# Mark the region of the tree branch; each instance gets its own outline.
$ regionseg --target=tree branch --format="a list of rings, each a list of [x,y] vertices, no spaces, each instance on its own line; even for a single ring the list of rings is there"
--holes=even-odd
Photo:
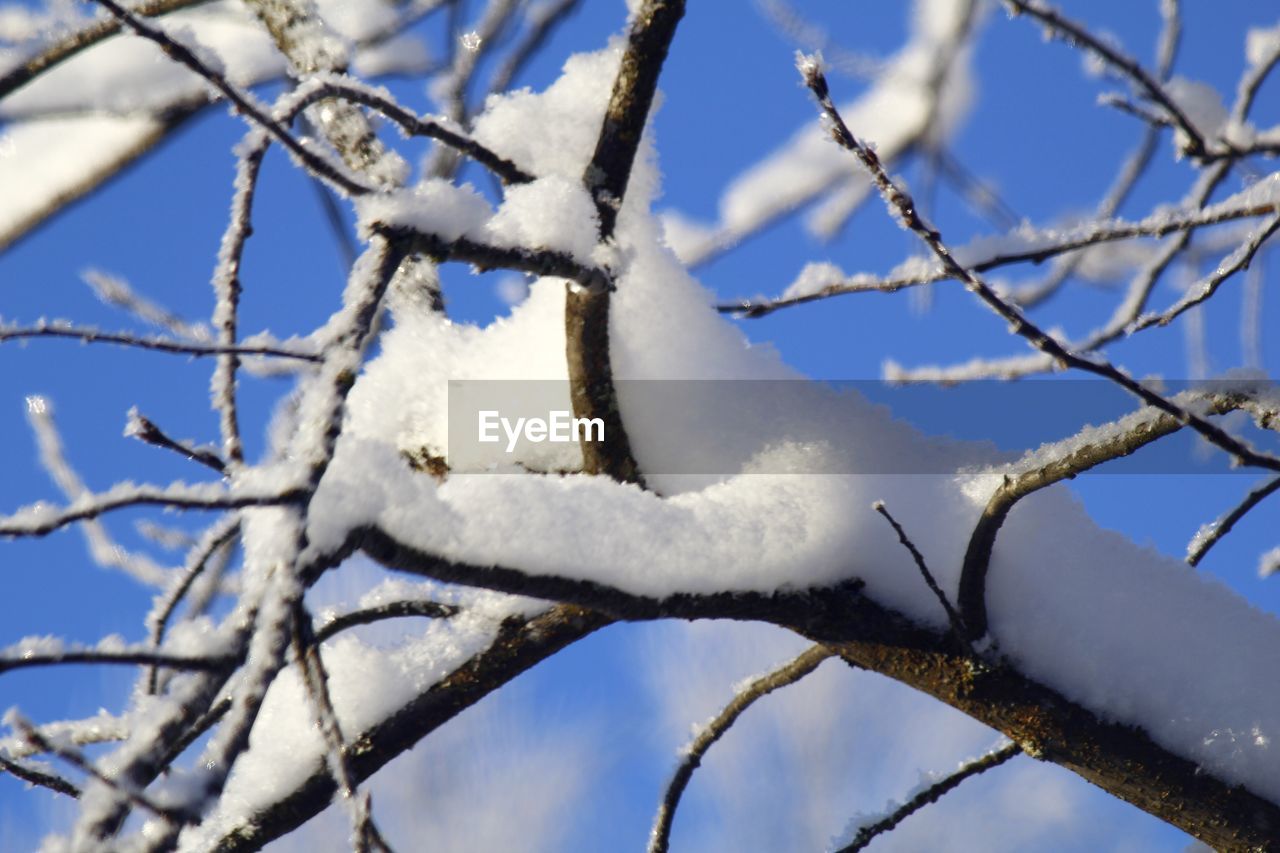
[[[833,652],[821,645],[814,645],[787,663],[736,691],[733,698],[712,721],[701,727],[692,741],[681,750],[683,756],[666,788],[651,829],[648,847],[649,853],[667,853],[673,820],[684,791],[703,758],[712,745],[725,735],[741,715],[758,700],[779,689],[796,683],[812,672],[823,662],[833,656]]]
[[[860,828],[849,843],[839,849],[838,853],[857,853],[867,847],[877,837],[893,830],[908,817],[926,806],[934,803],[966,780],[1004,763],[1022,752],[1017,743],[1009,743],[979,758],[964,764],[960,769],[930,785],[916,794],[884,818],[874,823]]]

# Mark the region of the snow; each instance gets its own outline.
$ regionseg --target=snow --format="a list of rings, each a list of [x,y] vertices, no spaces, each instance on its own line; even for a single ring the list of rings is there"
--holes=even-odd
[[[961,558],[974,523],[1005,469],[990,449],[929,439],[853,394],[826,398],[798,382],[783,401],[742,393],[727,406],[729,383],[708,383],[678,411],[650,411],[625,379],[797,379],[770,349],[752,346],[709,307],[710,297],[682,270],[645,207],[657,190],[651,151],[640,158],[618,229],[618,283],[611,333],[620,403],[638,461],[654,492],[591,477],[454,472],[442,483],[409,471],[399,456],[403,449],[448,453],[447,382],[462,379],[563,379],[562,281],[536,280],[526,301],[486,328],[452,323],[409,303],[396,305],[395,326],[351,394],[347,429],[314,502],[308,535],[316,549],[331,547],[350,526],[374,523],[415,548],[475,566],[497,565],[608,584],[637,595],[661,597],[680,592],[797,590],[858,577],[872,598],[935,630],[945,630],[945,616],[888,526],[868,507],[883,500],[920,548],[943,590],[955,601]],[[1280,797],[1280,778],[1268,746],[1280,730],[1280,702],[1268,673],[1280,664],[1280,624],[1213,581],[1189,572],[1179,563],[1097,527],[1067,492],[1051,488],[1022,500],[1001,531],[990,573],[991,630],[999,651],[1027,673],[1114,721],[1142,726],[1158,741],[1222,777]],[[575,59],[545,97],[526,92],[492,101],[478,125],[491,135],[521,127],[515,160],[535,172],[580,175],[596,125],[590,116],[560,121],[568,91],[599,107],[608,53]],[[781,475],[778,471],[914,470],[923,454],[940,474]],[[1203,702],[1186,703],[1185,684],[1200,683]],[[1220,665],[1239,659],[1243,648],[1260,668]],[[681,475],[691,459],[716,475]],[[406,401],[403,391],[410,380],[423,392]],[[1253,187],[1251,198],[1270,197],[1272,187]]]
[[[161,121],[146,115],[123,117],[90,115],[71,117],[60,117],[6,124],[0,134],[0,184],[6,188],[0,208],[0,246],[5,245],[31,221],[59,207],[64,201],[78,197],[97,175],[112,169],[156,136],[163,126]]]
[[[684,269],[649,209],[658,192],[658,168],[648,139],[641,147],[609,257],[618,279],[609,334],[620,407],[649,490],[583,475],[528,476],[509,463],[549,464],[547,458],[517,454],[499,474],[457,469],[441,482],[408,469],[402,454],[422,450],[449,456],[449,382],[484,380],[565,380],[564,280],[537,279],[509,316],[482,327],[450,322],[406,293],[391,293],[394,324],[342,407],[338,376],[358,368],[364,342],[349,338],[373,265],[368,254],[359,262],[346,303],[312,342],[347,347],[302,384],[303,404],[275,425],[284,461],[239,471],[231,483],[149,489],[123,483],[99,495],[73,495],[71,511],[143,499],[211,503],[280,493],[327,460],[333,417],[347,419],[301,529],[296,509],[257,509],[244,516],[245,608],[261,607],[244,677],[234,685],[238,711],[266,692],[247,753],[237,763],[214,816],[182,837],[182,849],[200,850],[321,765],[324,748],[295,671],[274,672],[276,632],[300,590],[297,578],[273,569],[337,547],[355,527],[375,524],[408,545],[448,560],[598,582],[655,599],[681,593],[798,591],[856,578],[874,600],[927,627],[946,630],[945,616],[891,529],[870,507],[883,501],[919,547],[941,587],[954,602],[968,534],[1003,476],[1045,459],[1048,449],[1013,463],[986,446],[926,437],[855,394],[833,395],[807,383],[768,347],[755,346],[711,308],[711,297]],[[1220,585],[1093,523],[1066,490],[1049,488],[1020,502],[1002,529],[991,564],[988,596],[993,646],[1021,670],[1111,720],[1144,728],[1155,740],[1226,780],[1280,799],[1280,772],[1269,748],[1280,731],[1280,691],[1271,675],[1280,663],[1280,624]],[[379,222],[509,245],[531,244],[596,259],[594,208],[579,182],[595,140],[620,52],[617,43],[601,52],[573,57],[550,90],[492,97],[474,133],[541,179],[508,190],[496,212],[475,189],[434,180],[357,201],[362,229]],[[369,728],[489,644],[504,618],[538,612],[543,603],[477,591],[452,620],[430,620],[392,649],[344,634],[325,647],[335,712],[348,734]],[[725,229],[750,230],[779,205],[799,203],[835,183],[849,193],[866,183],[814,125],[728,191],[721,211]],[[956,3],[919,3],[914,38],[879,84],[846,111],[855,129],[874,124],[883,155],[900,150],[933,112],[922,81],[940,44],[954,38]],[[230,632],[199,620],[174,627],[171,648],[208,651]],[[960,250],[962,260],[1019,248],[1062,233],[1024,230]],[[657,407],[637,380],[700,380],[676,407]],[[59,519],[59,510],[37,505],[0,522],[0,531],[25,532]],[[201,768],[159,782],[157,797],[181,799],[206,777]],[[1275,202],[1280,176],[1275,174],[1221,205]],[[841,271],[821,264],[807,269],[787,293],[806,296]],[[216,737],[203,756],[217,772],[234,746]],[[133,743],[110,757],[105,767],[123,766],[146,739],[141,723]],[[962,112],[963,86],[945,96],[944,129]],[[46,120],[10,128],[5,139],[23,146]],[[133,98],[128,88],[94,91],[76,93],[90,99]],[[373,591],[364,604],[407,593],[396,585]],[[35,637],[14,653],[63,647]],[[31,197],[67,175],[39,175]],[[154,718],[183,695],[180,679],[173,699],[155,700]],[[1201,93],[1185,97],[1208,115]],[[1197,684],[1198,701],[1187,702],[1188,683]],[[574,468],[573,451],[556,462]],[[87,814],[107,799],[99,790]]]
[[[9,117],[93,110],[121,115],[163,109],[199,98],[207,91],[205,82],[189,70],[165,58],[158,47],[134,35],[125,35],[110,39],[61,63],[0,102],[0,116]],[[265,30],[244,12],[219,5],[176,12],[152,23],[204,56],[211,56],[236,86],[243,87],[284,73],[284,63]]]
[[[513,616],[532,616],[547,606],[542,602],[477,591],[464,596],[464,610],[449,620],[429,620],[394,648],[368,645],[345,633],[324,646],[324,663],[328,672],[332,701],[343,731],[349,735],[366,730],[489,645],[503,620]],[[312,724],[311,704],[294,669],[285,670],[271,685],[253,731],[250,750],[237,762],[217,810],[197,828],[183,833],[179,850],[204,850],[238,823],[242,816],[250,815],[318,770],[325,751],[319,730]]]

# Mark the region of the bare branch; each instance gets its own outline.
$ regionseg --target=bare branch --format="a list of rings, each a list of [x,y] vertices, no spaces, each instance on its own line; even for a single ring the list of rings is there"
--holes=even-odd
[[[855,853],[864,849],[877,837],[893,830],[907,818],[924,807],[933,803],[968,779],[1004,763],[1021,753],[1021,746],[1011,742],[979,758],[966,763],[957,771],[933,783],[912,797],[883,819],[859,829],[849,844],[840,848],[839,853]]]
[[[758,700],[779,689],[796,683],[812,672],[823,662],[834,655],[832,651],[819,644],[809,648],[778,669],[756,679],[736,692],[734,697],[714,719],[699,729],[692,742],[682,749],[683,756],[665,791],[652,827],[648,847],[649,853],[664,853],[668,850],[672,823],[682,795],[693,774],[712,745],[726,734],[743,712]]]
[[[953,634],[960,648],[976,661],[977,655],[972,645],[960,614],[956,612],[937,582],[919,550],[910,539],[900,524],[890,513],[882,501],[878,501],[873,504],[873,509],[885,518],[895,531],[901,544],[908,550],[928,587],[940,603],[946,615]]]

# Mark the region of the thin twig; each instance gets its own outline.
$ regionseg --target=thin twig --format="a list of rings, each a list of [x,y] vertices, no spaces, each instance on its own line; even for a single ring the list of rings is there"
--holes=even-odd
[[[407,617],[422,617],[432,619],[446,619],[454,616],[461,610],[457,606],[444,604],[427,600],[402,600],[375,606],[338,615],[323,624],[315,631],[315,643],[324,643],[340,632],[362,625],[366,625],[389,619]]]
[[[907,818],[924,807],[933,803],[968,779],[1007,762],[1022,751],[1018,744],[1011,742],[999,748],[963,765],[960,769],[932,784],[912,797],[883,819],[859,829],[850,843],[839,849],[838,853],[855,853],[864,849],[877,837],[893,830]]]
[[[955,610],[938,584],[921,553],[882,501],[876,501],[871,507],[886,519],[896,533],[900,542],[908,551],[912,557],[926,584],[940,603],[947,617],[949,626],[960,648],[972,658],[977,659],[976,653],[970,641],[961,616]]]
[[[123,485],[127,487],[89,496],[62,510],[47,510],[40,508],[0,518],[0,537],[40,537],[74,523],[94,518],[119,509],[143,506],[160,506],[174,509],[207,511],[283,505],[296,502],[302,494],[296,489],[264,494],[219,491],[213,494],[208,486],[189,486],[178,484],[165,487]]]
[[[729,731],[739,717],[756,701],[777,690],[795,683],[812,672],[834,653],[824,646],[818,644],[810,647],[787,663],[742,688],[715,718],[700,729],[694,739],[682,750],[683,756],[666,788],[651,829],[648,847],[649,853],[665,853],[669,848],[670,834],[674,817],[684,791],[709,748]]]
[[[169,621],[178,605],[186,595],[195,581],[205,570],[213,556],[234,543],[240,534],[241,525],[238,516],[231,516],[218,523],[195,544],[186,561],[186,569],[157,602],[147,620],[150,635],[149,641],[153,649],[158,649],[164,638]],[[147,694],[155,694],[157,686],[158,669],[152,666],[147,675]]]
[[[555,0],[552,4],[533,8],[527,13],[531,23],[521,42],[509,52],[503,63],[494,74],[489,86],[489,92],[498,93],[507,91],[524,67],[542,47],[558,26],[562,23],[579,7],[581,0]]]
[[[1264,484],[1250,491],[1240,503],[1227,514],[1202,528],[1188,545],[1186,559],[1187,563],[1192,566],[1197,566],[1212,547],[1230,532],[1233,528],[1245,515],[1269,496],[1280,490],[1280,477],[1275,477]]]
[[[188,48],[159,29],[145,22],[113,0],[93,0],[118,18],[121,22],[138,35],[154,43],[169,57],[202,77],[234,106],[236,110],[273,137],[311,171],[355,197],[373,192],[372,188],[356,182],[336,166],[306,147],[268,114],[249,93],[241,91],[230,83],[225,76],[207,65]]]
[[[314,363],[322,361],[318,355],[269,345],[233,345],[203,344],[156,337],[145,337],[123,332],[114,333],[88,327],[79,327],[59,321],[30,327],[0,326],[0,343],[13,340],[46,339],[72,339],[87,344],[108,344],[173,354],[190,356],[195,358],[226,355],[282,358]]]
[[[852,153],[869,172],[891,212],[926,244],[943,265],[989,308],[1008,323],[1012,331],[1059,365],[1091,373],[1117,384],[1148,405],[1158,409],[1193,429],[1211,443],[1225,451],[1237,462],[1280,472],[1280,459],[1256,451],[1221,428],[1146,387],[1103,359],[1089,360],[1071,352],[1025,317],[1021,311],[1004,300],[975,273],[958,262],[937,231],[921,219],[911,198],[888,176],[875,153],[856,139],[847,127],[831,99],[827,82],[817,61],[802,56],[797,64],[806,84],[814,94],[829,122],[832,138]],[[960,605],[964,623],[971,639],[981,638],[987,632],[985,589],[965,588],[965,579],[962,575]]]
[[[67,780],[55,774],[35,768],[26,763],[12,760],[0,754],[0,769],[31,785],[41,787],[65,795],[74,799],[79,798],[81,792],[79,788]]]
[[[1216,267],[1213,273],[1188,287],[1185,295],[1165,311],[1140,317],[1129,328],[1130,334],[1156,325],[1165,326],[1188,310],[1212,297],[1223,283],[1238,272],[1248,269],[1257,253],[1270,238],[1280,230],[1280,216],[1276,216],[1251,235],[1249,239]]]
[[[968,269],[979,273],[1020,263],[1041,263],[1052,258],[1095,245],[1143,237],[1159,237],[1195,231],[1202,228],[1245,219],[1276,215],[1278,207],[1275,203],[1246,204],[1237,208],[1216,206],[1206,211],[1192,210],[1177,214],[1159,213],[1135,222],[1108,220],[1092,223],[1063,235],[1061,229],[1049,229],[1018,235],[1029,244],[1027,249],[1002,251],[968,264]],[[943,266],[926,271],[894,276],[855,275],[843,282],[836,282],[804,295],[773,300],[749,300],[717,305],[719,311],[752,318],[764,316],[777,310],[841,295],[870,292],[892,293],[906,288],[960,278],[953,270]]]
[[[133,409],[130,413],[126,434],[150,445],[173,451],[190,460],[203,465],[220,474],[226,474],[226,463],[212,450],[195,446],[171,438],[153,422]]]
[[[116,651],[93,649],[76,649],[46,653],[23,650],[14,658],[0,653],[0,673],[35,667],[88,664],[95,665],[136,665],[159,666],[187,671],[224,671],[238,663],[236,656],[205,656],[177,655],[157,652],[149,648],[135,648]]]
[[[369,792],[359,793],[357,777],[352,769],[347,751],[347,740],[342,731],[329,690],[329,678],[321,656],[319,640],[312,630],[313,620],[304,603],[300,600],[296,603],[293,627],[292,649],[302,682],[326,746],[326,762],[338,786],[339,795],[349,811],[352,825],[355,853],[391,853],[373,818]]]
[[[1136,59],[1088,31],[1084,26],[1065,17],[1057,10],[1037,0],[1004,0],[1014,13],[1024,13],[1064,36],[1072,43],[1083,45],[1138,86],[1148,98],[1166,111],[1171,119],[1187,138],[1187,152],[1193,156],[1199,156],[1207,151],[1203,135],[1157,79],[1147,72]]]
[[[119,780],[104,773],[77,750],[62,747],[49,741],[29,722],[12,711],[6,719],[22,736],[42,751],[57,756],[83,772],[120,793],[132,803],[168,821],[179,824],[193,824],[197,818],[193,815],[157,804],[142,792],[125,785]]]

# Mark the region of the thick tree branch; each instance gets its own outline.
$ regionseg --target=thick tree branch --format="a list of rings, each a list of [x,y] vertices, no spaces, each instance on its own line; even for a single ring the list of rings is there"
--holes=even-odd
[[[851,664],[880,673],[929,694],[1010,737],[1030,756],[1063,766],[1118,797],[1222,850],[1265,849],[1280,833],[1280,807],[1238,785],[1223,781],[1205,768],[1162,747],[1141,730],[1112,722],[998,659],[977,670],[968,654],[958,653],[951,635],[920,627],[862,594],[856,581],[835,588],[766,595],[756,594],[674,595],[660,600],[634,595],[601,584],[542,575],[532,576],[511,568],[464,566],[413,550],[378,530],[367,530],[359,540],[363,550],[387,567],[448,582],[469,584],[498,591],[560,600],[596,609],[620,619],[701,618],[764,621],[785,627],[831,648]]]
[[[583,180],[594,201],[600,224],[600,242],[611,241],[665,59],[684,10],[684,0],[645,0],[636,11],[594,153]],[[602,420],[605,440],[581,442],[585,472],[603,474],[623,482],[642,482],[642,475],[632,453],[613,383],[609,336],[609,309],[612,275],[604,287],[570,288],[566,291],[565,325],[570,394],[575,417]]]

